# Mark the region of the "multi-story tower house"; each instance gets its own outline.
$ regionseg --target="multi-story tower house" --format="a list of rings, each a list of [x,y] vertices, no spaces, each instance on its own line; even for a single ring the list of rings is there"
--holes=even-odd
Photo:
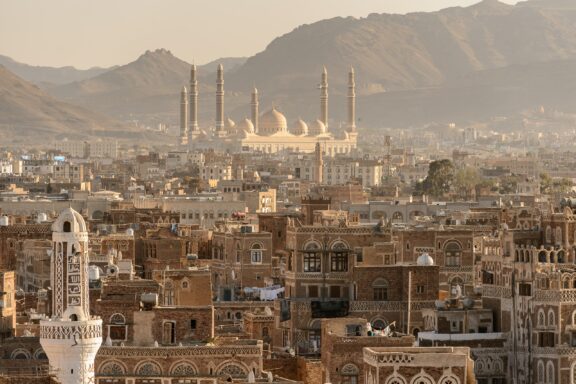
[[[94,360],[102,341],[102,321],[98,318],[91,317],[89,305],[88,266],[88,236],[86,224],[82,216],[70,207],[62,211],[52,227],[53,251],[51,265],[52,307],[52,318],[40,322],[40,342],[49,360],[50,366],[59,381],[64,384],[94,383]]]

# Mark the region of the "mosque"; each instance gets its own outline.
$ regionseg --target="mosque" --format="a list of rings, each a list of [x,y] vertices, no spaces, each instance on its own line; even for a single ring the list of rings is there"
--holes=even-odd
[[[344,131],[336,135],[328,129],[328,76],[326,68],[322,72],[320,87],[320,119],[307,123],[300,119],[296,120],[289,128],[286,117],[274,107],[263,114],[259,115],[259,103],[258,90],[254,88],[251,96],[251,117],[237,123],[228,118],[224,118],[224,68],[220,64],[217,71],[216,108],[215,125],[212,129],[201,130],[198,124],[198,94],[197,67],[192,65],[189,92],[184,86],[181,93],[180,118],[180,144],[193,148],[225,148],[237,151],[273,153],[284,151],[313,153],[317,143],[320,144],[325,155],[330,156],[349,153],[355,149],[357,144],[357,132],[355,122],[355,80],[354,71],[351,67],[348,76],[347,111],[347,122]]]

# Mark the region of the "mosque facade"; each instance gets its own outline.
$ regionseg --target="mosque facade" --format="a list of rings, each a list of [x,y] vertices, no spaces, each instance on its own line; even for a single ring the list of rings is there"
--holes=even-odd
[[[337,134],[328,129],[328,74],[325,67],[322,73],[320,87],[320,119],[307,123],[300,118],[289,125],[285,116],[274,107],[262,114],[259,113],[259,97],[258,90],[254,88],[251,95],[251,118],[247,118],[237,123],[230,119],[224,117],[224,71],[222,65],[218,66],[216,84],[216,113],[214,126],[208,129],[201,129],[198,123],[198,92],[197,67],[192,65],[189,89],[184,86],[181,93],[180,114],[180,144],[194,149],[207,147],[216,148],[225,148],[243,152],[252,152],[275,153],[283,151],[310,153],[314,152],[318,143],[326,156],[334,156],[338,154],[348,154],[356,148],[358,135],[355,122],[355,75],[352,67],[348,74],[347,111],[347,121],[344,131]]]

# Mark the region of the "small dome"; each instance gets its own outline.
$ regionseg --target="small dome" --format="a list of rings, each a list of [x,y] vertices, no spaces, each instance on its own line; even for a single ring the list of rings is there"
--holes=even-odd
[[[239,132],[254,133],[255,129],[254,130],[254,126],[251,120],[247,118],[243,119],[245,120],[240,121],[237,125],[237,129]]]
[[[226,131],[230,132],[228,133],[233,133],[236,129],[235,130],[236,125],[234,121],[232,119],[228,118],[226,120],[225,118],[225,123],[224,123]]]
[[[309,135],[312,136],[317,136],[323,134],[325,134],[327,130],[325,125],[322,121],[318,120],[316,120],[309,125]]]
[[[292,125],[291,132],[292,134],[300,136],[303,135],[307,135],[308,133],[308,127],[306,123],[301,119],[299,119]]]
[[[432,257],[427,253],[424,253],[418,257],[417,261],[417,265],[420,266],[430,266],[434,265],[434,261]]]
[[[259,122],[259,134],[264,135],[271,135],[280,132],[287,132],[287,122],[285,116],[274,108],[266,112],[260,117]]]
[[[87,229],[85,221],[81,214],[70,207],[61,211],[60,215],[58,217],[52,226],[52,232],[87,232]]]

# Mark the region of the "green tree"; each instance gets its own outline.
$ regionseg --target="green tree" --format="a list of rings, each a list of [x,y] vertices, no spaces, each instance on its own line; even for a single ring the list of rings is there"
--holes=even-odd
[[[472,167],[464,167],[456,172],[454,179],[454,187],[460,196],[466,198],[472,197],[475,192],[477,187],[482,180],[482,178],[477,169]]]
[[[454,180],[455,170],[451,160],[446,159],[431,162],[429,166],[428,174],[420,187],[424,193],[439,197],[449,192]]]

